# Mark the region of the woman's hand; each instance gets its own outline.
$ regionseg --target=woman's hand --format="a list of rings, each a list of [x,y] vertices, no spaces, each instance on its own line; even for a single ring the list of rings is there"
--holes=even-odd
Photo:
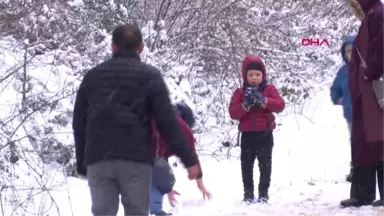
[[[200,190],[203,195],[203,199],[206,200],[206,199],[211,200],[212,196],[210,192],[206,189],[203,183],[202,179],[198,179],[196,180],[198,189]]]
[[[168,195],[168,199],[171,206],[174,207],[175,207],[177,203],[176,196],[176,195],[180,195],[180,193],[175,190],[173,190],[166,195]]]

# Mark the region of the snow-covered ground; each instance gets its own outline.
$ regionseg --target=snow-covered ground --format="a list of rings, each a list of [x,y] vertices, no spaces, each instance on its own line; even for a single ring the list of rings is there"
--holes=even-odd
[[[303,115],[290,114],[282,120],[282,126],[277,129],[274,135],[275,141],[273,160],[273,170],[269,205],[261,205],[257,204],[249,206],[241,205],[242,195],[242,186],[240,161],[235,157],[230,160],[217,161],[211,157],[201,158],[204,171],[204,180],[207,187],[213,194],[213,199],[208,202],[203,202],[194,182],[188,180],[184,169],[180,166],[175,169],[177,180],[176,188],[182,195],[179,200],[180,205],[172,210],[165,199],[165,210],[169,210],[175,214],[185,216],[194,215],[310,215],[371,216],[384,214],[384,208],[376,208],[368,207],[345,209],[339,208],[339,202],[349,196],[349,184],[345,182],[345,176],[349,170],[349,160],[350,156],[349,137],[346,123],[342,115],[341,107],[336,107],[331,104],[328,90],[320,93],[306,108]],[[90,215],[91,205],[87,181],[74,178],[65,178],[61,168],[55,171],[50,166],[28,167],[26,163],[21,163],[17,171],[24,170],[26,173],[18,172],[17,180],[12,185],[13,189],[19,193],[2,193],[6,196],[0,197],[0,201],[6,200],[13,204],[13,198],[26,201],[20,203],[14,202],[13,208],[0,209],[7,216],[16,216],[15,208],[24,215],[47,215],[52,216],[60,215],[85,216]],[[13,89],[8,89],[10,92],[2,91],[3,103],[18,104],[17,97]],[[168,84],[175,97],[185,99],[185,96],[173,82]],[[2,54],[3,63],[13,64],[12,55],[8,54],[6,59]],[[41,77],[36,72],[35,80],[48,82],[48,78]],[[61,138],[70,143],[72,138],[69,133]],[[256,185],[259,175],[256,163],[254,179]],[[6,116],[12,111],[1,109],[0,114]],[[27,209],[20,205],[32,204],[32,196],[34,209],[29,205]],[[63,102],[65,107],[71,107],[69,100]],[[232,155],[238,155],[239,149],[235,148]],[[38,169],[34,172],[27,172],[28,169]],[[211,103],[209,99],[205,98],[204,103]],[[123,215],[122,207],[118,215]],[[45,175],[38,176],[38,172]]]
[[[303,215],[323,216],[336,215],[354,215],[371,216],[384,214],[384,208],[364,207],[360,208],[340,209],[339,201],[349,197],[349,184],[345,182],[345,176],[349,170],[349,141],[347,127],[342,116],[341,107],[334,107],[329,99],[327,90],[318,96],[310,105],[305,116],[291,115],[283,120],[283,124],[275,134],[275,143],[273,159],[273,171],[270,192],[270,205],[264,205],[256,204],[248,206],[241,204],[242,194],[242,185],[240,167],[240,161],[236,159],[221,161],[202,157],[202,164],[205,172],[204,177],[207,186],[214,196],[211,201],[203,202],[194,182],[188,180],[184,169],[179,166],[175,170],[177,181],[176,189],[182,194],[179,198],[179,206],[173,209],[169,208],[165,198],[166,210],[170,210],[176,215],[186,216],[191,215],[290,215],[298,216]],[[52,191],[51,194],[54,198],[58,207],[51,210],[53,215],[58,215],[57,210],[62,215],[86,216],[91,215],[90,211],[91,205],[87,182],[79,179],[69,178],[65,187],[61,190]],[[255,180],[257,185],[258,174],[257,163],[255,169]],[[120,205],[119,215],[123,215],[123,209]]]

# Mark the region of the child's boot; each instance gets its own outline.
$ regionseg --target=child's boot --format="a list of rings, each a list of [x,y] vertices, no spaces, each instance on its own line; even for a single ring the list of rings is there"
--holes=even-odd
[[[259,194],[258,202],[261,203],[268,203],[269,197],[268,191],[260,191]]]
[[[254,200],[254,196],[253,191],[252,193],[249,189],[249,191],[245,191],[244,193],[244,197],[243,202],[247,204],[251,204]]]

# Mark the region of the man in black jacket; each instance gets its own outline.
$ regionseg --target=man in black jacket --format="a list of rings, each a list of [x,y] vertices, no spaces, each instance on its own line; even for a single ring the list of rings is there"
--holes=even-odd
[[[139,55],[142,51],[144,46],[141,32],[136,24],[119,25],[112,33],[112,45],[113,57],[90,70],[84,77],[78,91],[74,108],[73,124],[78,174],[87,177],[90,188],[92,201],[92,211],[94,215],[117,215],[120,194],[126,215],[148,215],[150,186],[154,158],[151,141],[152,129],[152,118],[156,123],[159,131],[175,154],[179,157],[187,169],[190,179],[195,179],[202,174],[198,164],[197,155],[190,150],[175,117],[168,90],[159,70],[140,61]]]

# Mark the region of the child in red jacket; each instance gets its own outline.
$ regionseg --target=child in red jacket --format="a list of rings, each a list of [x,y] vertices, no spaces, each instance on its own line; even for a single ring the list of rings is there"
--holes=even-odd
[[[241,165],[244,190],[244,201],[247,203],[252,203],[254,199],[254,191],[253,172],[254,162],[257,157],[259,164],[260,178],[258,188],[259,197],[257,202],[267,203],[269,198],[268,192],[271,179],[272,151],[274,143],[273,135],[272,131],[276,128],[274,113],[279,113],[283,111],[285,107],[285,102],[274,85],[266,83],[266,72],[265,65],[259,57],[255,56],[249,56],[244,59],[242,66],[243,87],[235,90],[232,97],[229,108],[230,117],[235,120],[240,120],[239,129],[241,133]]]

